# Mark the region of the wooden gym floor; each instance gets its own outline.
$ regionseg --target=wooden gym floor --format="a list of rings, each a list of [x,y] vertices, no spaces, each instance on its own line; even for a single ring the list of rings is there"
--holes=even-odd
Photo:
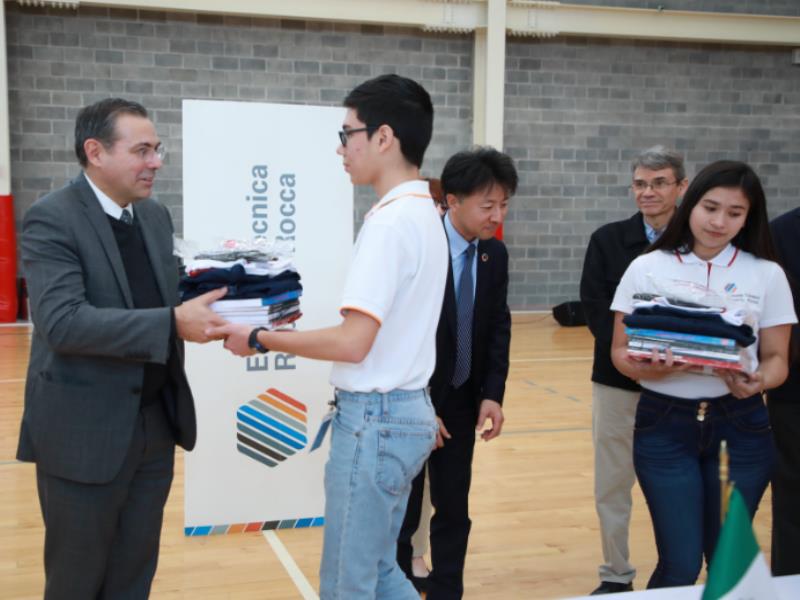
[[[506,423],[501,437],[489,443],[479,442],[475,455],[471,507],[473,524],[465,576],[465,598],[504,599],[562,598],[587,594],[597,585],[597,566],[601,559],[597,520],[592,499],[591,380],[592,337],[585,327],[560,328],[548,314],[514,314],[510,373],[505,404]],[[166,508],[159,567],[150,597],[159,600],[190,599],[281,599],[316,598],[322,528],[190,538],[183,536],[183,452],[178,450],[176,476]],[[0,599],[41,599],[43,587],[42,553],[43,529],[36,495],[34,466],[14,460],[31,332],[24,326],[0,327]],[[634,587],[643,589],[655,562],[655,550],[646,505],[636,487],[630,541],[632,561],[639,571]],[[767,491],[756,519],[756,533],[765,552],[769,551],[770,497]]]

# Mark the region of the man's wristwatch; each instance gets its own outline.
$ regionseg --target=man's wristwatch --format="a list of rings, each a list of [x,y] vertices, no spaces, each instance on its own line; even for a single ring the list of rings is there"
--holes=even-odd
[[[258,341],[258,333],[261,331],[269,331],[264,327],[257,327],[252,330],[249,336],[248,341],[248,346],[253,349],[260,353],[264,354],[270,351]]]

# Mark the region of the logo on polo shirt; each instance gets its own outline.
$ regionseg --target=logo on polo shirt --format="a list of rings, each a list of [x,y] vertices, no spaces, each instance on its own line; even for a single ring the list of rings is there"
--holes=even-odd
[[[305,404],[274,388],[270,388],[244,404],[237,409],[236,419],[237,423],[237,448],[240,453],[269,467],[276,467],[287,459],[305,448],[307,444],[307,408]]]
[[[736,284],[732,282],[727,284],[724,288],[725,291],[730,294],[735,292],[737,288]]]

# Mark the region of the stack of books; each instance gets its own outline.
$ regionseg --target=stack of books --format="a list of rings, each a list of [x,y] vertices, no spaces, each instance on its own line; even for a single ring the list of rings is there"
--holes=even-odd
[[[303,316],[300,310],[299,293],[289,292],[278,296],[267,298],[259,298],[224,300],[217,301],[209,305],[211,309],[226,320],[232,323],[240,323],[274,329],[291,323]]]
[[[653,349],[657,350],[661,359],[665,359],[667,347],[671,350],[675,362],[705,367],[748,372],[749,367],[746,353],[733,339],[652,329],[633,328],[627,327],[626,332],[628,339],[628,353],[631,357],[646,359],[652,356]]]

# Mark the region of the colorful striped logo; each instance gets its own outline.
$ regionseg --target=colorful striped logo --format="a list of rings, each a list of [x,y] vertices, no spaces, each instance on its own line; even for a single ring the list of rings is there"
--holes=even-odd
[[[274,467],[306,447],[307,443],[307,406],[297,400],[273,388],[269,388],[266,392],[240,406],[237,411],[237,448],[239,452],[270,467]]]

